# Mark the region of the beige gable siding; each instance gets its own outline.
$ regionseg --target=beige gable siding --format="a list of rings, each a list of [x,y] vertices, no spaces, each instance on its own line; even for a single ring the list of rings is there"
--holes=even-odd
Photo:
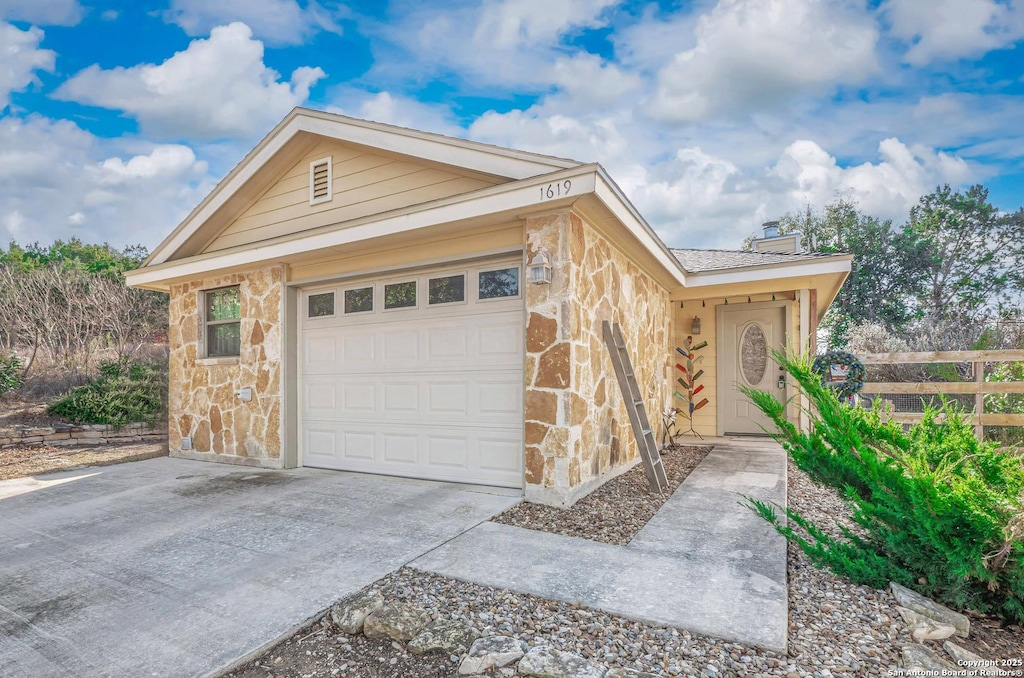
[[[214,239],[203,251],[210,252],[363,217],[476,190],[497,184],[501,180],[477,175],[465,175],[421,163],[404,161],[396,157],[374,154],[360,148],[333,141],[323,141],[292,167],[252,205]],[[331,155],[333,167],[333,197],[331,201],[309,206],[309,162]]]

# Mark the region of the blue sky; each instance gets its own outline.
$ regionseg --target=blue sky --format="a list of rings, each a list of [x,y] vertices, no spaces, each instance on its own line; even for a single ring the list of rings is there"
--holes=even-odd
[[[162,2],[105,2],[85,0],[0,0],[0,241],[40,242],[70,238],[154,247],[293,106],[299,105],[603,164],[670,246],[735,247],[763,221],[842,197],[853,198],[867,212],[902,224],[910,207],[937,185],[985,183],[999,208],[1016,211],[1024,200],[1024,0],[704,0],[696,2],[617,0],[320,0],[166,0]]]

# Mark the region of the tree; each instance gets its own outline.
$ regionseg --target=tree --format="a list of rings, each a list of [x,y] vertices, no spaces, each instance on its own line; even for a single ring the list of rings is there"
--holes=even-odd
[[[988,190],[982,185],[971,186],[966,192],[952,190],[948,184],[921,198],[911,211],[907,229],[926,244],[928,251],[928,265],[925,273],[926,288],[920,298],[925,315],[934,323],[954,319],[960,322],[971,322],[993,314],[1018,297],[1024,282],[1024,210],[1002,215],[988,200]]]
[[[28,374],[40,356],[49,359],[45,362],[73,380],[89,372],[97,355],[113,351],[119,356],[133,355],[167,327],[167,296],[157,292],[128,288],[124,282],[123,272],[137,267],[147,255],[142,247],[133,247],[118,251],[108,245],[90,245],[74,239],[68,242],[58,241],[47,247],[36,244],[24,247],[12,242],[6,252],[0,249],[0,347],[21,351],[25,357],[23,377]]]
[[[843,198],[829,203],[820,214],[809,207],[800,215],[787,214],[779,221],[780,233],[803,232],[805,245],[811,252],[848,253],[854,255],[850,275],[821,325],[829,332],[831,345],[843,345],[849,326],[866,322],[879,323],[891,329],[903,328],[917,313],[915,298],[923,292],[923,275],[929,260],[926,244],[908,229],[894,229],[890,221],[882,221],[862,213],[854,201]]]

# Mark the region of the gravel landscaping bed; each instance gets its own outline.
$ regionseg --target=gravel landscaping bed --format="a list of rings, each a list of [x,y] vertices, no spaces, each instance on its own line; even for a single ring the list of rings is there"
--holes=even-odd
[[[0,480],[5,480],[67,470],[80,467],[106,465],[168,455],[166,443],[130,443],[117,445],[69,447],[46,445],[17,445],[0,448]]]
[[[901,645],[914,642],[895,609],[895,600],[888,591],[852,584],[824,570],[815,569],[799,549],[790,545],[788,553],[790,624],[787,656],[676,630],[657,627],[568,604],[463,582],[404,568],[373,584],[389,601],[405,602],[427,611],[433,619],[459,619],[470,623],[478,634],[513,636],[533,647],[550,645],[611,667],[638,669],[657,675],[719,677],[744,676],[784,676],[788,678],[851,676],[889,676],[891,670],[902,666]],[[320,678],[343,676],[394,678],[457,677],[459,657],[440,654],[412,655],[399,643],[342,634],[325,618],[229,675],[233,678]],[[789,463],[789,504],[826,527],[837,517],[848,523],[849,510],[835,491],[815,484]],[[956,643],[988,659],[1024,659],[1024,635],[1019,627],[999,628],[998,621],[973,615],[971,639],[956,638]],[[939,644],[928,644],[941,653]]]
[[[651,492],[642,463],[606,483],[568,508],[556,508],[537,504],[521,503],[495,517],[493,521],[519,527],[554,533],[617,545],[626,545],[644,527],[676,489],[711,450],[710,446],[677,446],[664,449],[661,453],[670,489],[662,495]]]

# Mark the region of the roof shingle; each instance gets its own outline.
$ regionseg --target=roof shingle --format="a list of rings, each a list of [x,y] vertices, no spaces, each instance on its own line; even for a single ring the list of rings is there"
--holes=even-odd
[[[777,264],[783,264],[796,261],[829,257],[833,254],[808,252],[794,253],[772,252],[759,252],[736,250],[708,249],[678,249],[672,248],[671,251],[686,271],[692,273]]]

